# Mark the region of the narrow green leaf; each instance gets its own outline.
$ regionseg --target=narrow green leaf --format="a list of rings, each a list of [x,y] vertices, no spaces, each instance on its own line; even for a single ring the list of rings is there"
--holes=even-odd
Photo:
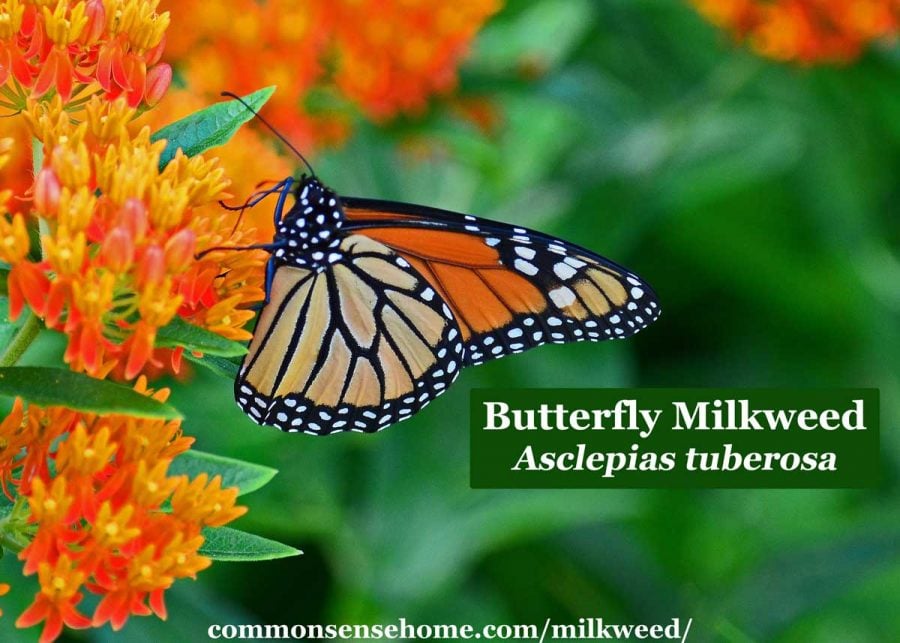
[[[204,472],[211,476],[222,475],[222,487],[238,487],[240,495],[257,490],[267,484],[277,474],[277,470],[269,467],[199,451],[191,450],[180,455],[173,461],[169,469],[170,474],[175,475],[185,474],[192,478]]]
[[[166,139],[168,143],[160,158],[160,166],[164,167],[172,159],[179,148],[188,156],[193,156],[210,148],[226,143],[242,125],[253,117],[253,113],[235,99],[217,103],[166,126],[152,135],[152,141]],[[275,86],[261,89],[242,98],[255,110],[259,110],[274,93]]]
[[[227,339],[215,333],[191,324],[176,316],[168,324],[157,331],[156,345],[162,347],[172,347],[181,346],[190,351],[198,351],[206,354],[227,357],[242,356],[247,352],[247,348],[241,343]]]
[[[183,417],[174,407],[140,394],[130,388],[104,380],[100,380],[64,369],[43,367],[0,367],[0,396],[20,396],[30,402],[45,406],[49,405],[64,406],[81,411],[95,413],[112,413],[151,418],[176,419]]]
[[[270,560],[300,555],[304,552],[290,546],[259,536],[228,527],[204,529],[203,534],[206,540],[198,552],[215,560],[226,561],[249,561]]]
[[[235,379],[239,370],[239,365],[228,358],[210,355],[204,355],[201,357],[197,357],[187,352],[184,357],[190,361],[206,368],[216,374],[231,380]]]

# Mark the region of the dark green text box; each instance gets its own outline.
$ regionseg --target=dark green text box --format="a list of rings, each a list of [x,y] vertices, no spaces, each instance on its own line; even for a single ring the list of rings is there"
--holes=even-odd
[[[513,389],[475,389],[471,396],[471,487],[480,488],[857,488],[877,486],[880,479],[879,429],[879,395],[877,389]]]

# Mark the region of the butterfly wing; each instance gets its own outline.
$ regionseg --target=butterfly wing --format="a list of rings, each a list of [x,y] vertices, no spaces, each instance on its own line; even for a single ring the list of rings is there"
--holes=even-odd
[[[428,283],[407,261],[379,242],[361,235],[350,235],[342,240],[339,251],[341,258],[319,272],[284,265],[275,270],[269,302],[262,311],[253,338],[234,386],[237,403],[254,421],[287,431],[320,434],[349,430],[373,432],[411,416],[448,387],[458,375],[463,351],[459,329],[449,308]]]
[[[372,238],[406,259],[450,305],[465,343],[464,364],[473,365],[545,344],[627,338],[659,317],[659,304],[651,288],[636,274],[586,249],[542,233],[510,225],[438,209],[368,199],[344,198],[342,203],[348,220],[344,228]]]

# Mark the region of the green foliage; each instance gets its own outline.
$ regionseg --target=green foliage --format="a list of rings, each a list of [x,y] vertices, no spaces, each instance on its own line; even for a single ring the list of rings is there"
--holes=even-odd
[[[225,338],[215,333],[188,323],[181,318],[176,316],[172,321],[157,331],[156,345],[160,347],[182,347],[186,350],[198,352],[213,356],[228,357],[243,356],[247,351],[246,347],[242,344]]]
[[[169,469],[169,475],[178,475],[183,474],[193,478],[203,473],[207,473],[211,477],[218,475],[222,476],[222,487],[238,487],[240,494],[246,494],[261,488],[271,481],[277,473],[275,469],[234,459],[194,450],[190,450],[182,454],[173,461]]]
[[[55,405],[86,412],[123,414],[149,418],[176,419],[182,417],[174,407],[138,393],[132,389],[109,381],[101,380],[60,368],[28,366],[0,368],[0,395],[11,397],[19,396],[29,402],[44,406]]]
[[[212,355],[208,355],[196,356],[190,353],[186,353],[185,358],[190,361],[204,367],[214,373],[229,380],[234,380],[237,375],[239,368],[239,364],[229,359]]]
[[[228,527],[208,528],[203,531],[205,541],[199,552],[215,560],[226,561],[257,561],[270,560],[300,555],[303,553],[292,547],[265,538]]]
[[[8,346],[16,332],[18,325],[9,319],[9,302],[8,298],[4,296],[0,296],[0,347],[4,347]],[[5,287],[5,278],[3,284]]]
[[[225,143],[232,137],[241,126],[253,117],[253,113],[238,101],[233,99],[215,104],[168,125],[156,132],[151,137],[153,141],[166,140],[167,145],[160,158],[160,166],[164,167],[172,159],[179,148],[189,157]],[[275,91],[275,87],[266,87],[243,97],[244,101],[257,111],[262,107]]]

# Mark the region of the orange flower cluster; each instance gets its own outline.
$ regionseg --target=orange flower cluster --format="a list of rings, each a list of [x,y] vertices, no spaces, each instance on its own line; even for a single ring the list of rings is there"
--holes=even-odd
[[[0,483],[7,492],[12,485],[28,503],[35,536],[21,554],[26,575],[38,573],[40,590],[31,606],[17,619],[17,627],[28,627],[44,622],[42,642],[56,639],[63,625],[75,628],[110,624],[119,630],[131,615],[166,615],[163,593],[179,578],[194,578],[197,572],[209,566],[210,560],[197,552],[204,541],[202,528],[222,526],[243,514],[246,508],[236,506],[237,488],[222,489],[220,476],[210,480],[205,473],[193,478],[167,475],[172,459],[189,448],[194,439],[182,436],[180,421],[142,419],[129,416],[88,414],[61,407],[24,406],[17,398],[13,410],[0,425]],[[103,596],[90,619],[78,610],[84,590]],[[140,378],[135,390],[164,402],[169,391],[147,391],[145,378]]]
[[[305,147],[339,141],[346,135],[346,119],[340,117],[339,95],[353,102],[370,117],[381,121],[402,112],[419,112],[425,107],[429,96],[452,89],[456,81],[456,69],[471,40],[486,19],[500,8],[501,0],[460,0],[450,3],[437,0],[239,0],[225,13],[218,4],[197,0],[163,0],[174,19],[167,50],[177,65],[183,68],[188,85],[213,97],[224,89],[245,93],[267,85],[278,85],[278,91],[267,106],[267,115],[286,133]]]
[[[823,62],[845,62],[856,58],[866,44],[874,40],[896,35],[900,24],[900,3],[896,0],[691,0],[697,9],[712,22],[731,31],[741,40],[746,39],[759,54],[778,60],[806,63]]]
[[[151,142],[149,127],[138,128],[133,124],[134,111],[121,98],[111,104],[94,97],[86,106],[84,122],[74,125],[58,99],[49,105],[40,102],[26,115],[45,152],[43,167],[34,180],[34,209],[49,228],[41,237],[43,258],[33,258],[24,215],[16,214],[9,220],[0,217],[0,258],[12,266],[8,280],[11,314],[16,318],[25,302],[50,327],[68,334],[67,364],[72,368],[101,378],[112,372],[129,380],[147,367],[170,361],[177,372],[182,350],[154,348],[157,331],[176,316],[232,339],[250,339],[243,326],[254,315],[245,305],[262,300],[264,252],[212,252],[197,262],[195,253],[214,246],[247,244],[255,238],[252,230],[241,229],[231,233],[235,217],[217,207],[200,209],[222,197],[228,182],[216,161],[197,156],[189,159],[179,152],[162,170],[158,167],[165,141]]]
[[[4,0],[0,5],[0,82],[4,97],[10,101],[2,106],[15,111],[23,109],[28,96],[41,97],[54,90],[67,103],[84,88],[98,88],[111,99],[123,94],[132,107],[141,103],[154,104],[164,94],[173,77],[170,66],[159,62],[165,44],[164,35],[169,23],[169,14],[156,12],[158,0]]]

